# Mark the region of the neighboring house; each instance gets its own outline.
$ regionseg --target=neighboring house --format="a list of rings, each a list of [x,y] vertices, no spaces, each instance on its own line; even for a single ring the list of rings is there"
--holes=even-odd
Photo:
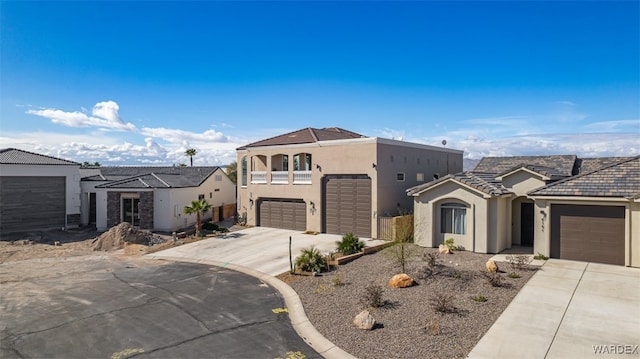
[[[76,228],[80,223],[80,164],[75,162],[13,148],[0,149],[0,234],[36,230]]]
[[[535,156],[483,158],[473,171],[454,174],[409,189],[406,193],[414,198],[415,243],[423,246],[435,247],[450,237],[467,250],[483,253],[497,253],[514,245],[533,246],[532,251],[556,258],[579,260],[640,267],[640,157],[618,158],[592,158],[580,159],[573,155],[563,156]]]
[[[212,206],[212,210],[205,214],[204,219],[211,219],[215,222],[235,216],[235,186],[221,167],[173,167],[94,167],[82,168],[83,177],[81,182],[82,192],[82,224],[95,224],[98,230],[105,230],[122,222],[128,222],[143,229],[170,232],[192,226],[196,221],[196,215],[185,215],[182,210],[194,200],[204,199]]]
[[[408,186],[412,186],[429,181],[433,178],[462,170],[462,151],[394,140],[368,137],[339,128],[307,128],[253,143],[237,149],[238,177],[238,211],[241,217],[246,215],[247,223],[252,225],[340,234],[351,232],[361,237],[378,238],[378,219],[411,210],[413,206],[405,191]]]

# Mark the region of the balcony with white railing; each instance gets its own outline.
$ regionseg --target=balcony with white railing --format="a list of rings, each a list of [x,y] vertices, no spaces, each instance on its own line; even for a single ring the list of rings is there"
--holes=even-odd
[[[293,172],[294,176],[293,183],[296,184],[312,184],[312,171],[308,170],[310,171],[295,171]]]
[[[289,182],[289,172],[287,171],[271,171],[271,184],[288,184]]]
[[[267,175],[266,171],[251,171],[251,183],[254,184],[266,184],[267,182]]]

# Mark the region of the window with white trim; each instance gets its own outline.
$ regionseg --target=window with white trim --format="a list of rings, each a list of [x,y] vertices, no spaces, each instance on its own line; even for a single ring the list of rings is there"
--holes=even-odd
[[[441,227],[440,229],[441,233],[447,233],[465,235],[467,232],[467,222],[466,218],[467,206],[459,203],[445,203],[441,205]]]

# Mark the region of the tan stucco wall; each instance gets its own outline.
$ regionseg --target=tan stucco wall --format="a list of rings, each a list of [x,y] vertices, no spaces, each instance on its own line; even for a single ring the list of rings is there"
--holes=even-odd
[[[406,194],[406,189],[423,182],[416,182],[417,172],[423,172],[425,181],[429,181],[439,168],[429,168],[431,163],[446,167],[447,163],[440,158],[442,150],[449,153],[449,166],[451,171],[460,171],[462,167],[462,151],[453,150],[378,138],[364,138],[351,140],[323,141],[311,144],[256,147],[237,151],[238,175],[238,211],[241,216],[246,211],[248,225],[257,225],[257,203],[260,198],[279,198],[302,199],[307,205],[307,230],[322,231],[322,180],[324,176],[344,174],[365,175],[371,178],[372,192],[371,201],[372,237],[377,237],[377,217],[388,214],[393,215],[398,214],[398,203],[401,209],[409,210],[413,208],[412,200]],[[300,153],[308,153],[312,155],[312,184],[293,184],[293,156]],[[289,178],[287,184],[270,184],[270,168],[280,169],[277,163],[272,163],[272,159],[280,160],[282,153],[289,156]],[[267,184],[251,184],[251,157],[259,157],[266,160],[266,165],[256,170],[267,169]],[[242,186],[242,156],[247,156],[247,186]],[[396,181],[397,172],[405,172],[405,181]],[[311,212],[310,202],[314,202],[316,211]],[[395,159],[391,163],[391,155]]]
[[[488,225],[488,202],[479,193],[455,183],[449,181],[435,187],[415,198],[414,209],[415,243],[421,246],[430,247],[436,247],[446,239],[453,238],[455,243],[461,245],[467,250],[486,253],[487,249],[487,240],[489,232]],[[440,205],[449,202],[455,202],[467,205],[467,232],[464,236],[446,233],[440,233]]]
[[[520,170],[502,178],[502,183],[504,187],[515,194],[515,196],[526,196],[527,193],[531,191],[545,186],[545,181],[541,179],[539,175],[526,171]]]
[[[551,213],[551,205],[556,204],[589,205],[614,206],[625,206],[625,266],[640,267],[640,203],[623,200],[616,200],[589,198],[578,200],[575,198],[566,197],[568,198],[555,198],[551,199],[537,198],[535,202],[534,216],[535,218],[534,241],[534,253],[541,253],[550,257],[551,239],[550,223]]]

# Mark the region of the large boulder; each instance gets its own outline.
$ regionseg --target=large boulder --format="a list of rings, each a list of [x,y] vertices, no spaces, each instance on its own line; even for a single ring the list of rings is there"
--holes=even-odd
[[[394,276],[389,280],[388,286],[392,288],[403,288],[412,286],[414,284],[414,280],[409,276],[406,274],[398,274]]]
[[[355,317],[353,321],[353,325],[360,329],[365,330],[372,330],[376,323],[375,319],[373,317],[368,310],[364,310]]]
[[[439,253],[442,254],[451,254],[452,252],[448,246],[444,244],[440,244],[439,247]]]
[[[486,262],[486,267],[487,271],[491,273],[495,273],[498,272],[499,269],[497,265],[494,260],[490,260]]]

